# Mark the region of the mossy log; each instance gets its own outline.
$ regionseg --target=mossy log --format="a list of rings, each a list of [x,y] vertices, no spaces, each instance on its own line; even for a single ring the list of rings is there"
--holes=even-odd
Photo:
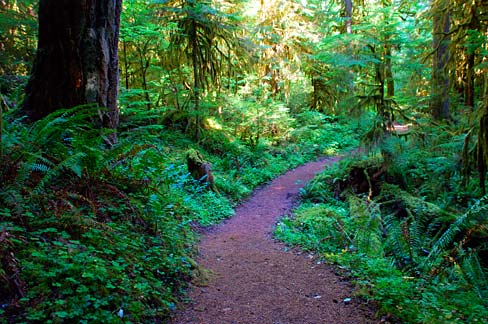
[[[187,150],[186,156],[187,166],[190,173],[193,178],[198,181],[202,183],[206,183],[211,190],[217,193],[219,193],[215,185],[214,180],[213,174],[211,170],[211,163],[207,162],[199,151],[194,149]]]

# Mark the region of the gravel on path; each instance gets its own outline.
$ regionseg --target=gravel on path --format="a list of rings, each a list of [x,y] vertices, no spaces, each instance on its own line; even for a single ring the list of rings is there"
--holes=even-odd
[[[257,190],[250,199],[238,206],[234,217],[206,231],[202,234],[197,261],[205,270],[204,280],[197,280],[191,285],[189,293],[189,303],[179,305],[171,323],[176,324],[194,323],[201,324],[351,324],[375,323],[372,307],[362,303],[355,298],[353,289],[348,281],[338,276],[332,267],[322,262],[311,254],[288,249],[285,245],[273,239],[272,234],[279,217],[290,213],[297,200],[301,188],[325,167],[338,161],[339,156],[305,164],[277,178],[269,184]]]

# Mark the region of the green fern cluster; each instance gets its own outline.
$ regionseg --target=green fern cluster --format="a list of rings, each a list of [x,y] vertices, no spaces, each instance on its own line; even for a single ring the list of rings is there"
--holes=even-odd
[[[254,146],[233,136],[229,130],[204,129],[199,144],[193,142],[183,133],[169,127],[156,124],[161,118],[159,110],[149,111],[133,108],[122,111],[122,124],[118,133],[119,143],[108,147],[106,138],[112,135],[111,131],[93,127],[98,119],[98,109],[89,105],[59,111],[29,126],[7,115],[2,126],[0,192],[0,322],[84,322],[117,321],[122,311],[124,320],[132,322],[153,322],[155,318],[166,318],[174,307],[183,284],[198,267],[192,259],[195,238],[191,224],[210,225],[232,215],[232,206],[257,186],[292,167],[311,159],[331,148],[330,153],[353,144],[355,139],[339,141],[354,135],[342,124],[327,120],[324,116],[314,115],[321,123],[316,135],[301,139],[294,135],[293,143],[279,143],[271,138],[262,138]],[[186,167],[184,155],[188,148],[198,149],[212,165],[217,187],[223,195],[215,194],[190,176]],[[330,209],[330,226],[340,226],[344,210]],[[304,128],[312,116],[302,116],[296,127]]]
[[[393,314],[406,323],[470,323],[488,321],[486,306],[488,265],[486,261],[488,236],[486,210],[487,198],[473,199],[474,203],[467,207],[450,190],[458,187],[453,183],[441,190],[436,183],[455,175],[455,168],[450,160],[456,157],[440,158],[458,146],[458,142],[441,145],[438,151],[423,155],[407,141],[393,138],[383,143],[396,159],[387,161],[372,153],[367,159],[349,158],[319,174],[306,188],[302,195],[304,202],[295,212],[293,218],[285,218],[278,225],[276,235],[286,242],[321,252],[329,260],[346,267],[354,274],[364,296],[379,301],[383,312]],[[429,172],[437,176],[433,179],[428,177]],[[342,212],[337,212],[340,205]]]
[[[107,148],[104,138],[110,132],[92,127],[97,117],[97,109],[90,107],[77,107],[58,112],[28,127],[17,120],[11,120],[6,125],[2,139],[2,157],[0,201],[1,262],[0,276],[1,306],[0,313],[2,321],[29,322],[99,322],[102,318],[109,323],[118,320],[118,312],[122,310],[129,321],[139,322],[167,315],[174,306],[181,279],[187,278],[194,263],[190,258],[193,235],[189,226],[190,212],[176,206],[184,205],[183,189],[189,191],[195,186],[180,173],[178,178],[162,163],[168,159],[159,149],[148,143],[138,143],[122,137],[118,146]],[[20,314],[17,307],[24,309]]]

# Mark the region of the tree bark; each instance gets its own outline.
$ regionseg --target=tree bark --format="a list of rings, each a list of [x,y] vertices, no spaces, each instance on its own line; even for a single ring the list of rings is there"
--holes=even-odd
[[[39,30],[38,49],[32,73],[26,89],[26,96],[23,106],[23,111],[31,121],[36,121],[61,108],[68,108],[85,104],[97,104],[100,108],[100,126],[114,129],[118,126],[119,120],[117,102],[119,74],[118,67],[118,43],[122,0],[40,0],[39,9]]]
[[[469,53],[469,49],[466,55],[466,72],[465,87],[464,92],[465,106],[471,108],[469,109],[474,110],[475,90],[475,73],[474,69],[475,59],[475,54],[470,52]]]
[[[150,59],[145,56],[147,52],[147,42],[146,42],[143,47],[138,49],[139,60],[141,73],[142,87],[142,88],[144,92],[144,98],[146,102],[146,106],[148,110],[152,110],[151,104],[151,100],[149,95],[149,91],[147,81],[147,72],[150,66]]]
[[[485,77],[485,88],[484,92],[485,96],[483,103],[482,110],[482,114],[479,123],[479,128],[477,148],[477,162],[479,177],[480,185],[482,192],[482,196],[486,195],[486,185],[485,183],[487,167],[488,157],[488,83],[488,79]]]
[[[449,43],[450,39],[449,35],[450,27],[450,16],[446,9],[441,9],[437,7],[434,7],[433,28],[433,48],[434,50],[432,72],[432,79],[431,110],[432,118],[440,120],[449,118],[449,74],[447,70],[447,66],[449,58]]]
[[[197,38],[197,25],[195,20],[192,20],[191,24],[190,36],[189,34],[192,53],[192,57],[194,84],[194,106],[196,122],[195,123],[195,137],[198,142],[200,139],[201,116],[200,107],[200,80],[201,78],[199,66],[198,51],[198,46],[199,46]]]
[[[348,34],[352,34],[352,8],[353,8],[352,4],[352,0],[343,0],[344,2],[344,9],[345,25],[346,33]]]
[[[390,43],[390,41],[388,37],[385,41],[384,47],[385,53],[384,52],[385,68],[385,72],[386,86],[387,90],[386,95],[387,98],[391,98],[394,97],[394,80],[392,68],[392,46]]]
[[[474,110],[475,102],[475,70],[474,68],[476,60],[476,53],[474,48],[468,43],[468,45],[465,50],[466,61],[465,68],[465,75],[464,92],[465,106],[471,108],[469,109]],[[483,28],[481,28],[480,18],[478,14],[478,10],[482,10],[482,3],[472,3],[469,9],[470,14],[468,26],[469,30],[478,31],[482,34],[483,32]]]

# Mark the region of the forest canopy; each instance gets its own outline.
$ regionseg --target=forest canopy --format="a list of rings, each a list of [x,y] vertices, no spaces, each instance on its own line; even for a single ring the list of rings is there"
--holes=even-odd
[[[200,0],[55,0],[0,0],[0,323],[115,322],[122,318],[128,322],[164,322],[171,316],[191,277],[203,271],[194,260],[199,228],[214,224],[233,215],[233,208],[257,187],[291,168],[320,157],[353,152],[339,164],[322,172],[302,192],[302,205],[278,224],[275,235],[282,241],[321,253],[326,259],[348,271],[363,298],[378,302],[378,316],[388,314],[388,320],[409,323],[471,323],[488,321],[488,225],[486,189],[488,147],[488,3],[483,0],[250,0],[228,1]],[[198,156],[200,171],[190,170],[187,156]]]

